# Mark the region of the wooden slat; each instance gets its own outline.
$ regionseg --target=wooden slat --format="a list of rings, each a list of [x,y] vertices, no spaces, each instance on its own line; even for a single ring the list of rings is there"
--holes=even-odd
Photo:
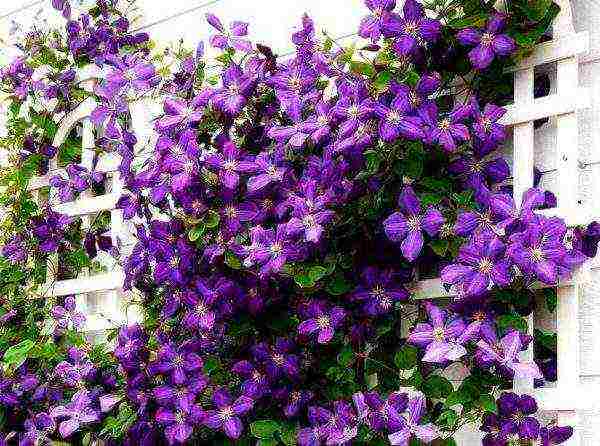
[[[53,283],[41,285],[39,292],[39,297],[56,297],[88,293],[92,292],[116,289],[122,288],[125,276],[123,271],[114,271],[92,276],[66,280],[56,281]]]

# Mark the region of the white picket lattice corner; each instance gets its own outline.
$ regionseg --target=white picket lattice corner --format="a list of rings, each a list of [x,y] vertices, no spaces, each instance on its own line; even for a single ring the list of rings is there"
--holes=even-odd
[[[513,182],[515,201],[518,203],[523,192],[533,185],[534,154],[535,150],[534,121],[545,118],[556,119],[557,196],[558,208],[542,211],[545,215],[560,216],[571,226],[585,224],[600,216],[600,204],[578,205],[578,124],[577,111],[590,107],[591,99],[589,90],[579,86],[579,56],[589,52],[589,37],[587,32],[575,33],[573,25],[570,0],[556,0],[562,9],[554,24],[552,40],[538,45],[529,57],[508,71],[514,72],[514,104],[510,106],[502,122],[513,129]],[[582,286],[589,280],[588,267],[584,267],[569,281],[558,284],[557,329],[558,337],[558,379],[555,387],[534,389],[532,381],[516,382],[516,390],[535,394],[542,410],[557,415],[559,423],[576,426],[576,433],[567,446],[578,446],[580,442],[577,426],[579,425],[578,412],[598,404],[600,387],[580,385],[579,354],[579,302]],[[84,273],[74,279],[54,281],[51,272],[53,268],[49,265],[48,283],[41,287],[40,296],[55,297],[75,294],[84,309],[89,309],[88,300],[102,296],[96,306],[102,307],[102,313],[88,314],[87,331],[104,330],[127,319],[120,300],[126,298],[122,292],[124,273],[119,269],[95,275]],[[95,197],[86,192],[73,202],[53,205],[55,210],[68,215],[82,218],[84,227],[90,224],[90,216],[101,211],[111,211],[111,233],[114,244],[125,231],[121,210],[114,209],[123,187],[118,175],[119,155],[110,153],[100,155],[95,170],[109,174],[110,178],[106,194]],[[88,98],[76,109],[63,119],[54,141],[56,147],[60,146],[74,127],[82,122],[82,154],[81,165],[91,170],[94,161],[95,129],[88,117],[97,104],[93,98]],[[556,64],[556,93],[534,100],[534,85],[535,69],[550,64]],[[419,281],[412,291],[416,299],[450,298],[454,294],[445,290],[439,279]],[[132,103],[130,107],[132,126],[137,134],[152,135],[152,129],[147,126],[146,110],[143,103]],[[62,172],[56,160],[51,160],[49,174],[29,180],[29,188],[35,195],[40,189],[48,187],[50,177]],[[92,90],[95,81],[93,73],[87,73],[82,81],[88,91]],[[531,360],[534,352],[531,347],[525,354],[526,359]],[[534,320],[532,315],[528,325],[533,329]],[[138,138],[138,146],[148,138]],[[51,188],[50,197],[55,196]]]
[[[106,174],[105,183],[106,194],[94,196],[88,190],[71,202],[55,204],[56,192],[50,184],[50,179],[56,175],[64,176],[65,170],[58,167],[58,156],[50,160],[48,173],[42,176],[34,177],[29,181],[28,188],[38,203],[42,203],[42,190],[48,188],[48,199],[53,210],[69,216],[81,218],[83,230],[90,227],[92,216],[102,211],[110,211],[110,233],[114,247],[119,244],[124,233],[122,211],[115,208],[124,186],[120,179],[118,169],[120,162],[120,156],[114,153],[102,153],[95,159],[95,136],[98,130],[90,120],[90,115],[98,104],[93,97],[88,97],[76,108],[62,118],[53,141],[54,147],[60,147],[74,128],[81,124],[81,134],[82,148],[80,165],[90,171],[95,170]],[[40,286],[37,294],[41,297],[57,297],[71,295],[76,295],[78,308],[86,314],[86,332],[99,333],[118,324],[127,322],[123,305],[128,296],[122,290],[124,279],[124,272],[116,265],[110,271],[94,274],[84,271],[77,278],[64,280],[56,280],[55,273],[57,269],[58,256],[54,255],[49,258],[46,283]],[[93,92],[97,76],[95,71],[78,73],[80,82],[86,91]]]

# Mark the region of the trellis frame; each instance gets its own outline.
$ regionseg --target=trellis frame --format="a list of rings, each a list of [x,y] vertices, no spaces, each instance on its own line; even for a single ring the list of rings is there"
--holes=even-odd
[[[82,218],[82,229],[90,228],[92,214],[109,210],[111,218],[110,232],[113,246],[117,246],[124,232],[122,211],[116,208],[116,204],[122,193],[123,186],[118,169],[121,157],[115,153],[103,153],[99,155],[94,169],[95,153],[95,135],[98,130],[90,120],[90,115],[98,104],[94,97],[90,96],[62,118],[58,129],[53,140],[53,146],[60,147],[65,141],[71,131],[78,125],[82,126],[81,134],[82,148],[80,165],[90,172],[94,170],[106,174],[105,183],[106,193],[95,197],[89,191],[85,191],[73,201],[64,203],[54,203],[57,192],[50,184],[50,179],[56,175],[65,176],[66,171],[58,166],[58,155],[50,160],[47,174],[30,179],[28,189],[38,204],[43,204],[41,191],[49,187],[48,199],[53,210],[72,217]],[[100,298],[102,314],[87,314],[85,330],[92,333],[101,332],[114,326],[115,322],[124,322],[124,313],[122,309],[122,288],[124,280],[124,272],[117,266],[113,270],[93,275],[84,270],[76,279],[56,280],[55,273],[58,267],[59,258],[56,254],[49,257],[46,278],[46,283],[40,286],[38,296],[44,298],[77,295],[77,306],[85,312],[92,294]],[[98,77],[97,70],[81,70],[78,76],[81,85],[87,92],[92,93]]]
[[[591,106],[591,98],[588,89],[579,85],[579,65],[578,56],[589,51],[589,36],[587,32],[574,32],[570,0],[555,0],[562,8],[553,25],[553,40],[537,45],[532,55],[511,70],[514,74],[514,104],[510,106],[502,122],[513,131],[513,186],[515,203],[520,203],[523,192],[533,186],[534,156],[536,147],[534,141],[534,121],[545,118],[556,118],[556,153],[558,178],[556,192],[557,208],[540,211],[547,216],[559,216],[570,226],[589,224],[600,215],[600,205],[583,205],[578,202],[578,181],[579,177],[578,144],[579,131],[577,111]],[[515,380],[515,392],[534,394],[541,410],[555,416],[559,424],[575,426],[575,434],[565,445],[580,446],[579,411],[593,407],[600,394],[600,386],[580,384],[580,373],[579,302],[583,286],[589,282],[589,265],[585,265],[573,275],[572,280],[560,282],[557,288],[556,329],[557,335],[557,381],[555,387],[534,388],[533,380]],[[536,67],[556,63],[556,93],[534,100],[534,80]],[[416,299],[455,298],[454,292],[445,290],[439,279],[418,281],[413,291]],[[525,361],[533,361],[533,345],[522,356]],[[533,331],[534,319],[532,314],[528,319],[529,329]]]

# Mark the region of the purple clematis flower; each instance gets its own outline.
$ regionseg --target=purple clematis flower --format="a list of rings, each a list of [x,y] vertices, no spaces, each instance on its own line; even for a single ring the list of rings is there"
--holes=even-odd
[[[85,323],[85,314],[76,311],[76,301],[74,296],[65,296],[63,305],[55,305],[51,310],[51,314],[56,323],[57,334],[60,334],[69,329],[80,330]]]
[[[65,406],[58,406],[51,409],[50,415],[54,420],[67,418],[59,423],[59,432],[63,438],[67,438],[80,429],[83,425],[93,423],[100,421],[100,415],[98,411],[92,407],[92,401],[90,393],[86,390],[80,390],[73,395],[70,403]]]
[[[554,446],[559,445],[565,442],[573,436],[573,428],[569,426],[564,427],[558,426],[550,426],[546,427],[541,427],[540,432],[539,439],[541,443],[540,446]]]
[[[210,44],[214,47],[222,50],[226,50],[231,48],[248,53],[252,52],[253,48],[251,42],[243,37],[248,34],[248,23],[239,21],[234,21],[229,25],[229,29],[227,32],[224,26],[220,19],[215,15],[208,12],[205,16],[210,25],[220,33],[211,35],[210,40]]]
[[[217,153],[213,155],[209,155],[206,159],[207,165],[217,170],[221,184],[229,189],[236,189],[239,183],[241,174],[254,172],[256,167],[252,158],[246,155],[231,141],[227,141],[223,144],[222,153]]]
[[[479,295],[488,290],[490,286],[495,285],[503,287],[508,285],[512,279],[510,270],[511,264],[505,255],[505,246],[500,239],[492,234],[486,234],[472,239],[470,243],[462,246],[456,259],[457,263],[446,266],[441,272],[442,281],[447,284],[457,285],[461,292],[468,296]]]
[[[425,354],[422,361],[428,362],[439,363],[449,361],[454,361],[464,356],[467,352],[463,344],[473,338],[475,334],[473,331],[466,332],[466,325],[463,319],[454,317],[449,318],[447,312],[430,303],[426,303],[426,309],[431,323],[418,323],[414,328],[407,338],[407,342],[425,349]]]
[[[539,369],[535,363],[525,363],[520,361],[518,357],[519,353],[524,347],[520,332],[515,331],[511,331],[499,341],[495,329],[491,327],[481,326],[481,332],[482,338],[477,342],[478,350],[476,356],[479,362],[488,365],[496,365],[496,370],[505,375],[511,377],[532,379],[539,379],[543,377]]]
[[[205,98],[198,96],[190,102],[181,99],[169,98],[165,99],[163,107],[164,107],[165,116],[157,120],[155,126],[159,133],[165,133],[179,125],[185,128],[193,125],[200,121],[203,117],[204,113]]]
[[[441,26],[440,21],[426,17],[423,7],[415,0],[406,0],[403,7],[403,18],[395,14],[388,16],[382,31],[387,36],[391,35],[396,37],[393,47],[399,55],[408,55],[414,53],[424,42],[431,43],[437,41],[441,33]]]
[[[0,254],[7,259],[12,263],[20,263],[25,261],[28,257],[28,250],[26,244],[26,240],[22,234],[17,234],[2,247]]]
[[[417,258],[421,251],[424,243],[422,230],[431,236],[437,235],[444,222],[444,218],[440,212],[431,206],[423,213],[420,202],[411,186],[405,186],[398,199],[398,204],[401,210],[390,215],[383,223],[384,229],[387,236],[391,241],[397,242],[401,242],[401,249],[405,258],[412,262]]]
[[[74,217],[72,217],[55,212],[48,208],[45,212],[45,217],[34,218],[33,223],[33,234],[39,242],[39,248],[42,252],[47,253],[56,252],[60,245],[65,239],[64,234],[70,224],[74,221]]]
[[[156,387],[152,393],[155,399],[162,405],[163,405],[186,411],[191,409],[198,395],[208,384],[208,379],[203,373],[192,373],[189,377],[186,383],[175,385],[171,385],[167,384]]]
[[[212,95],[211,100],[212,104],[218,109],[228,114],[235,115],[239,113],[246,103],[248,97],[252,91],[255,85],[255,80],[251,76],[247,74],[236,64],[231,64],[224,72],[222,78],[223,88],[218,90]]]
[[[186,409],[173,410],[163,407],[159,407],[156,412],[155,417],[157,422],[165,426],[164,433],[170,444],[185,443],[192,434],[194,426],[199,425],[203,420],[205,416],[205,412],[197,404],[192,404]]]
[[[203,422],[206,426],[212,429],[222,429],[225,434],[230,438],[237,439],[241,436],[243,429],[243,425],[240,417],[252,409],[254,402],[252,398],[243,395],[239,397],[234,401],[226,389],[220,388],[213,395],[213,401],[217,408],[216,410],[210,410],[206,412],[206,416]]]
[[[312,334],[317,333],[317,341],[322,344],[328,343],[333,337],[335,333],[335,329],[341,326],[346,316],[345,309],[335,306],[328,310],[325,303],[320,301],[312,301],[308,306],[306,313],[309,318],[299,324],[298,329],[299,334],[306,336]]]
[[[156,362],[150,367],[153,372],[162,374],[168,376],[173,383],[177,385],[181,385],[187,382],[189,375],[202,369],[203,362],[199,355],[193,352],[185,351],[184,347],[178,347],[171,343],[167,343],[160,348]]]
[[[285,225],[278,225],[276,230],[268,229],[266,230],[259,226],[251,228],[250,233],[251,245],[245,248],[245,255],[244,266],[259,265],[261,274],[265,275],[278,272],[282,269],[286,262],[295,258],[297,254],[297,250],[294,244],[290,241],[287,229]]]
[[[27,419],[24,423],[25,433],[23,437],[19,442],[19,446],[36,446],[42,444],[51,444],[50,436],[56,429],[56,424],[50,415],[44,412],[36,413],[32,418]]]
[[[367,408],[366,416],[367,422],[370,428],[378,432],[396,432],[404,427],[405,421],[401,414],[406,410],[409,399],[407,393],[393,392],[388,395],[387,399],[383,399],[377,392],[369,392],[364,394],[364,401]]]
[[[389,313],[393,309],[395,302],[405,301],[409,298],[409,294],[404,287],[397,285],[392,271],[381,271],[373,267],[368,267],[363,271],[362,278],[362,284],[351,293],[350,299],[363,302],[363,310],[367,314],[373,316]]]
[[[291,341],[285,338],[278,338],[273,346],[270,346],[265,343],[260,343],[252,347],[253,355],[256,361],[263,364],[269,378],[274,382],[284,375],[291,379],[297,378],[300,371],[300,359],[297,355],[290,353],[295,349],[295,344]]]
[[[295,235],[303,233],[305,241],[316,243],[321,239],[324,229],[323,225],[331,221],[335,213],[325,207],[332,201],[330,195],[326,193],[319,193],[318,182],[310,180],[303,184],[301,188],[302,194],[292,195],[288,200],[293,209],[292,216],[286,225],[288,234]]]
[[[235,373],[245,378],[245,379],[241,384],[241,389],[243,394],[253,399],[258,399],[265,395],[269,389],[270,382],[266,374],[247,360],[243,360],[236,363],[232,366],[231,370]]]
[[[257,175],[253,176],[248,179],[247,186],[248,192],[256,192],[261,190],[273,183],[277,183],[282,181],[287,170],[287,167],[280,161],[263,152],[256,157],[255,162]]]
[[[510,392],[504,392],[498,399],[497,403],[500,419],[501,433],[508,437],[517,435],[519,440],[532,440],[538,438],[540,431],[540,425],[538,420],[530,415],[537,413],[538,407],[534,398],[528,395],[520,395]]]
[[[509,246],[507,250],[508,255],[520,269],[522,273],[532,279],[536,279],[550,285],[556,284],[559,278],[566,277],[575,267],[580,265],[585,260],[585,256],[577,251],[569,252],[563,243],[566,232],[565,222],[555,217],[551,218],[535,215],[528,222],[527,228],[524,232],[513,234],[510,238]]]
[[[492,62],[496,56],[507,56],[514,52],[516,48],[514,40],[502,32],[505,27],[506,17],[498,12],[490,18],[484,30],[480,30],[472,28],[462,29],[457,35],[458,40],[462,45],[469,46],[476,46],[469,53],[469,58],[473,66],[477,69],[482,70],[487,68]]]
[[[363,18],[361,21],[358,34],[365,39],[369,39],[374,42],[378,41],[382,34],[382,30],[386,25],[386,16],[393,11],[396,5],[396,0],[365,0],[365,4],[372,13]]]
[[[413,435],[424,442],[429,443],[440,435],[432,423],[420,425],[420,421],[426,409],[426,397],[420,392],[409,400],[407,410],[407,417],[401,429],[393,433],[388,436],[391,445],[408,446]]]
[[[419,112],[425,124],[429,126],[427,137],[427,142],[431,144],[438,144],[443,147],[445,151],[450,152],[456,151],[458,143],[468,141],[470,137],[468,127],[462,123],[471,115],[470,106],[458,105],[445,117],[439,118],[437,106],[434,102],[429,101],[420,108]]]
[[[485,105],[482,111],[476,98],[473,97],[471,101],[471,108],[475,122],[472,124],[473,134],[482,142],[482,148],[486,153],[491,151],[506,139],[506,129],[504,125],[497,123],[506,114],[506,109],[489,103]]]
[[[409,99],[402,93],[398,93],[388,106],[386,103],[380,102],[375,105],[375,113],[379,119],[379,134],[382,139],[387,142],[392,142],[401,137],[413,140],[425,139],[425,134],[423,130],[423,123],[421,118],[417,116],[410,116]]]
[[[120,93],[128,94],[130,92],[137,93],[141,93],[145,92],[151,88],[153,83],[152,81],[156,74],[154,65],[146,62],[132,55],[128,55],[123,58],[115,58],[115,69],[108,74],[106,78],[107,84],[106,88],[110,90],[115,90]]]

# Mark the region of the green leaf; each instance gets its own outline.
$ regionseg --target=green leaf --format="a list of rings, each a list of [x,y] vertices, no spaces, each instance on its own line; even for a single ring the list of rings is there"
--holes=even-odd
[[[457,18],[449,21],[447,25],[454,29],[461,29],[473,27],[483,27],[488,19],[488,14],[482,13],[477,13],[469,16]]]
[[[15,368],[19,367],[24,363],[27,358],[29,353],[33,348],[35,346],[35,342],[29,339],[26,339],[17,344],[13,345],[6,350],[3,357],[3,362],[8,366],[12,366]]]
[[[426,395],[432,398],[445,398],[454,391],[453,386],[451,382],[445,378],[439,375],[433,375],[427,378],[423,386],[423,390]]]
[[[439,416],[436,421],[439,426],[446,427],[452,429],[455,425],[458,420],[459,416],[455,411],[450,409],[445,409]]]
[[[448,240],[440,239],[435,239],[430,242],[430,246],[434,252],[436,254],[441,257],[445,257],[449,247],[449,242]]]
[[[242,263],[238,258],[236,255],[229,251],[228,250],[225,254],[224,259],[226,265],[233,269],[241,269],[242,265]]]
[[[404,370],[408,370],[414,368],[417,364],[417,358],[418,350],[416,347],[409,345],[405,345],[397,352],[394,358],[394,362],[398,368]]]
[[[205,229],[204,225],[200,225],[193,228],[189,231],[188,236],[189,240],[193,242],[197,240],[204,234],[205,230]]]
[[[209,210],[206,215],[204,219],[204,223],[207,228],[214,228],[218,225],[220,220],[220,216],[217,212],[213,210]]]
[[[352,349],[349,345],[346,345],[340,352],[337,356],[337,362],[342,366],[347,367],[351,365],[353,361],[354,357],[354,353]]]
[[[315,282],[307,273],[301,272],[295,275],[294,276],[294,280],[297,285],[301,288],[311,288],[315,286]]]
[[[527,321],[522,317],[516,315],[508,314],[498,316],[497,321],[497,326],[505,333],[510,328],[517,330],[526,334],[528,326]]]
[[[479,403],[484,410],[488,412],[497,413],[497,407],[495,398],[492,395],[488,394],[483,394],[485,395],[481,395],[479,399]]]
[[[336,273],[333,277],[329,282],[325,290],[330,294],[336,296],[343,295],[351,290],[351,286],[345,279],[344,275],[341,273]]]
[[[471,400],[468,394],[461,389],[459,389],[450,393],[446,398],[444,405],[445,407],[450,408],[453,406],[460,404],[465,404]]]
[[[372,64],[363,62],[353,61],[350,64],[350,68],[353,73],[365,75],[371,77],[375,76],[376,71]]]
[[[311,267],[308,274],[311,280],[315,281],[316,282],[322,278],[326,275],[328,270],[325,267],[321,266],[314,266],[312,267]]]
[[[280,428],[279,423],[273,420],[260,420],[253,422],[250,426],[250,430],[253,436],[260,439],[272,439],[277,432],[278,432]]]
[[[556,309],[557,305],[557,293],[555,288],[545,288],[544,290],[543,288],[543,293],[546,306],[549,312],[553,313]]]
[[[385,91],[388,87],[390,83],[392,78],[392,73],[389,71],[385,70],[380,72],[379,72],[373,84],[377,90],[381,91]]]

